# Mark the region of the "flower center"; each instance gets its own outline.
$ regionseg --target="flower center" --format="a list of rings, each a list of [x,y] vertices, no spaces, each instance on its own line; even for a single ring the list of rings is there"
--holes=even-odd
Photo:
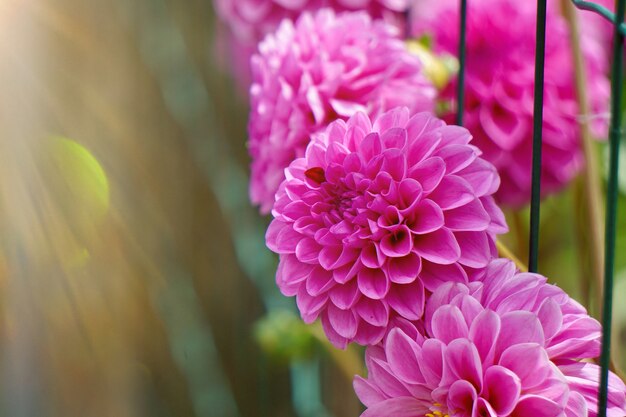
[[[425,417],[449,417],[449,415],[448,414],[444,414],[440,411],[437,410],[430,413],[425,414]]]
[[[424,415],[426,416],[423,417],[450,417],[449,414],[443,412],[439,410],[436,410],[432,411],[431,409],[431,412]],[[441,409],[443,407],[442,404],[437,403],[433,403],[433,408],[437,408]]]

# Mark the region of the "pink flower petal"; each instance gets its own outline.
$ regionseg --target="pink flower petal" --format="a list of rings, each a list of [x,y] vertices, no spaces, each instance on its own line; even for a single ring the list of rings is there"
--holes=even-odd
[[[520,378],[521,386],[524,390],[529,390],[539,385],[547,378],[551,371],[551,367],[545,367],[549,359],[544,349],[539,345],[535,343],[522,343],[509,346],[502,354],[499,363],[516,374]]]
[[[394,127],[381,133],[381,140],[385,148],[388,149],[394,148],[399,149],[403,149],[407,142],[407,132],[405,128],[401,127]]]
[[[314,266],[299,262],[294,255],[286,255],[281,258],[278,266],[277,275],[277,285],[283,290],[283,285],[291,285],[296,284],[296,288],[300,286],[298,285],[309,276],[314,267]],[[287,296],[293,296],[297,293],[297,289],[296,292],[291,292],[288,294],[283,293]]]
[[[443,379],[444,383],[449,381],[464,380],[472,384],[477,391],[481,391],[483,383],[483,372],[480,358],[475,346],[468,339],[456,339],[449,343],[444,353],[444,374]]]
[[[319,254],[319,262],[322,267],[329,271],[338,268],[354,261],[358,255],[358,251],[355,249],[343,246],[324,246]]]
[[[363,320],[359,322],[357,333],[354,339],[355,343],[365,346],[370,346],[379,344],[383,338],[386,333],[387,328],[374,326],[370,324]]]
[[[472,417],[498,417],[498,416],[489,403],[483,398],[479,397],[475,403],[472,413]]]
[[[488,213],[491,219],[491,222],[487,230],[488,232],[496,234],[500,234],[507,233],[509,230],[505,217],[501,209],[497,206],[493,197],[489,196],[479,198],[483,206]]]
[[[319,93],[317,89],[311,87],[307,89],[306,98],[313,114],[315,118],[316,123],[321,124],[325,117],[325,112],[323,103]]]
[[[421,356],[418,360],[418,364],[421,372],[425,379],[427,384],[431,386],[438,386],[441,382],[443,374],[445,345],[440,341],[436,339],[426,339],[422,346]]]
[[[459,258],[459,263],[474,268],[481,268],[487,266],[488,264],[493,258],[495,254],[492,252],[486,232],[455,232],[454,235],[461,249],[461,254]]]
[[[277,220],[273,220],[268,227],[265,237],[268,248],[274,252],[278,251],[277,237],[280,231],[284,228],[289,226],[285,223],[281,221]]]
[[[428,199],[424,199],[417,204],[414,211],[409,216],[407,220],[407,225],[413,233],[422,235],[433,232],[444,226],[444,214],[437,204]]]
[[[490,138],[499,146],[505,150],[511,151],[517,147],[527,133],[527,125],[515,114],[496,103],[490,103],[480,108],[480,119],[482,127]]]
[[[295,249],[295,253],[298,260],[304,263],[314,264],[317,263],[319,254],[322,247],[318,244],[311,238],[302,238],[298,243]]]
[[[375,385],[372,384],[367,380],[357,375],[353,379],[353,387],[360,401],[367,407],[375,405],[375,404],[385,400],[386,398]]]
[[[332,272],[327,271],[322,268],[318,266],[313,269],[306,280],[306,284],[305,287],[308,294],[314,297],[327,292],[331,288],[336,285]]]
[[[348,310],[342,310],[338,308],[333,304],[330,304],[327,309],[328,319],[330,324],[337,334],[347,339],[351,339],[356,335],[357,329],[357,319],[352,311]]]
[[[484,378],[484,387],[482,395],[490,404],[498,415],[507,415],[513,411],[517,403],[521,393],[521,385],[519,377],[516,374],[504,367],[495,365],[486,370]]]
[[[373,131],[383,133],[392,128],[400,127],[405,128],[409,119],[409,112],[407,108],[396,108],[384,114],[375,120],[373,127]]]
[[[468,166],[478,157],[479,151],[472,146],[457,144],[446,146],[438,150],[435,155],[443,159],[445,163],[447,174],[454,174]]]
[[[330,105],[337,114],[344,117],[348,117],[359,112],[366,112],[367,110],[362,104],[351,101],[337,99],[332,97],[329,101]]]
[[[511,417],[524,417],[541,415],[543,417],[555,417],[560,416],[563,412],[563,407],[553,401],[543,397],[531,395],[522,396],[515,409],[511,414]]]
[[[417,255],[413,253],[410,253],[404,257],[392,258],[388,258],[386,271],[390,281],[393,283],[402,284],[407,284],[415,281],[420,273],[422,265],[421,258]]]
[[[419,137],[419,140],[411,142],[408,151],[408,158],[409,166],[413,166],[431,155],[436,148],[440,145],[443,136],[435,129],[442,126],[443,122],[432,118],[432,116],[426,113],[422,113],[414,115],[407,125],[407,131],[409,139]]]
[[[328,299],[328,294],[323,294],[314,297],[308,294],[302,285],[296,297],[296,301],[298,308],[305,323],[309,324],[315,321],[319,315],[320,311],[326,306]]]
[[[445,305],[436,310],[431,320],[432,331],[433,337],[447,344],[456,339],[465,338],[469,335],[469,330],[462,313],[458,307],[450,305]]]
[[[348,339],[338,334],[337,332],[330,322],[327,312],[321,315],[321,321],[324,332],[331,343],[336,347],[340,349],[345,349],[348,343]]]
[[[381,154],[383,147],[382,142],[378,133],[372,132],[365,136],[361,144],[359,150],[359,154],[362,156],[364,164],[370,162],[373,158],[378,156]]]
[[[357,275],[357,281],[359,289],[364,295],[372,299],[379,300],[386,296],[390,288],[390,282],[382,270],[378,269],[362,268]]]
[[[528,311],[516,311],[507,313],[501,315],[501,329],[498,339],[496,351],[497,357],[506,347],[521,343],[536,343],[542,346],[545,341],[542,327],[536,315]]]
[[[456,416],[464,416],[471,417],[472,410],[477,397],[477,393],[475,387],[467,381],[463,380],[456,380],[449,388],[447,405],[450,413]]]
[[[487,364],[492,362],[495,354],[496,342],[498,339],[501,324],[500,319],[496,313],[490,310],[484,310],[471,324],[469,331],[469,337],[476,346],[483,364]]]
[[[406,176],[407,172],[407,164],[406,157],[405,153],[401,150],[397,149],[389,149],[383,152],[383,163],[381,169],[386,172],[390,174],[392,178],[396,181],[400,181]]]
[[[308,205],[302,201],[293,201],[288,204],[283,208],[282,212],[282,216],[286,219],[293,221],[297,219],[302,217],[306,217],[310,215],[310,210]]]
[[[423,235],[416,236],[414,240],[414,247],[416,252],[423,258],[431,262],[441,264],[451,264],[459,260],[461,253],[461,248],[452,232],[445,228],[441,228],[431,233]]]
[[[432,292],[434,292],[441,284],[449,282],[456,283],[467,283],[468,279],[467,275],[463,268],[459,264],[442,265],[435,263],[424,261],[422,264],[422,270],[420,274],[420,278],[424,284],[425,288]]]
[[[412,417],[424,415],[430,411],[427,407],[426,409],[423,404],[417,400],[409,396],[401,397],[391,398],[376,404],[368,408],[365,412],[361,414],[361,417]]]
[[[554,299],[546,299],[539,309],[538,313],[538,317],[542,325],[544,334],[546,339],[552,338],[561,328],[563,321],[563,315],[560,307]]]
[[[403,332],[397,329],[392,329],[386,340],[386,345],[387,359],[392,372],[396,375],[403,381],[412,384],[419,384],[425,382],[420,370],[417,360],[418,351],[422,349]]]
[[[377,380],[379,389],[389,397],[398,397],[409,396],[410,393],[406,386],[396,378],[387,363],[381,359],[373,358],[367,362],[369,375],[371,379]]]
[[[402,285],[398,284],[394,284],[391,288],[385,300],[390,304],[388,305],[403,317],[409,320],[417,320],[421,319],[424,309],[424,290],[420,280],[416,280],[412,283]]]
[[[566,408],[566,417],[588,416],[589,410],[588,412],[587,402],[581,394],[577,392],[571,392],[568,398],[568,402]]]
[[[359,301],[355,306],[355,312],[365,321],[373,326],[380,327],[386,327],[389,320],[389,307],[383,301],[369,299],[365,297],[361,297]]]
[[[438,157],[430,157],[419,162],[413,166],[409,165],[408,173],[407,176],[418,181],[426,194],[431,193],[441,182],[445,175],[446,167],[444,160]]]
[[[413,248],[413,237],[408,226],[403,225],[395,229],[392,233],[388,233],[380,242],[380,250],[386,257],[395,258],[407,256]]]
[[[420,202],[422,194],[422,187],[419,182],[411,178],[405,178],[398,185],[398,200],[397,205],[400,214],[404,216],[414,211],[415,208]]]
[[[427,196],[439,205],[443,210],[447,210],[462,206],[468,203],[476,198],[475,194],[470,185],[465,179],[454,175],[449,175],[442,178],[442,180],[434,191]]]
[[[444,212],[445,218],[445,224],[447,228],[453,231],[484,231],[488,229],[491,223],[491,218],[479,200],[477,199],[462,206]]]
[[[497,190],[500,184],[500,180],[495,167],[483,159],[477,159],[469,166],[458,172],[457,175],[462,176],[465,181],[467,181],[475,196],[480,197],[493,193]]]
[[[371,268],[380,268],[384,264],[386,257],[379,248],[379,245],[375,243],[371,243],[363,248],[361,254],[361,261],[366,267]]]
[[[336,306],[341,309],[346,310],[352,308],[360,298],[361,294],[355,279],[344,284],[334,286],[329,292],[329,297],[331,302]]]
[[[360,260],[356,260],[354,264],[350,265],[350,264],[343,266],[333,270],[333,277],[337,283],[344,284],[348,282],[357,276],[358,272],[364,267]]]

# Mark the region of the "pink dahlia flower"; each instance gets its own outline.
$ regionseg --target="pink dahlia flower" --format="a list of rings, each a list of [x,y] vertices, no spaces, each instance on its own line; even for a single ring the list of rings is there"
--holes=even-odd
[[[304,12],[314,12],[322,8],[330,8],[337,12],[350,11],[363,11],[373,18],[381,19],[395,26],[401,31],[405,30],[405,17],[404,12],[409,6],[409,0],[297,0],[293,1],[279,0],[213,0],[218,15],[225,25],[218,33],[222,38],[222,45],[228,48],[220,50],[222,57],[231,68],[234,74],[238,85],[244,90],[248,89],[251,77],[249,64],[250,58],[256,49],[258,43],[268,34],[275,32],[282,20],[287,19],[294,21]]]
[[[451,281],[468,282],[466,269],[486,267],[496,252],[494,246],[495,234],[507,231],[503,215],[491,196],[498,188],[498,176],[493,166],[481,158],[478,149],[469,144],[471,136],[464,128],[448,125],[426,112],[410,117],[408,108],[398,108],[381,115],[371,123],[368,116],[360,112],[345,122],[341,120],[332,123],[310,143],[304,157],[294,160],[286,171],[286,179],[280,186],[266,237],[268,247],[280,255],[276,281],[284,296],[295,296],[303,319],[307,324],[320,317],[327,336],[339,348],[352,341],[365,345],[378,343],[383,337],[391,320],[402,318],[412,321],[422,319],[426,290],[433,291],[441,284],[441,277]]]
[[[275,35],[268,36],[259,46],[259,54],[252,57],[253,84],[250,90],[251,106],[249,125],[249,145],[252,158],[250,193],[253,203],[260,204],[262,213],[268,213],[273,205],[275,193],[284,176],[284,170],[295,157],[303,156],[311,134],[324,128],[336,118],[348,118],[359,110],[374,116],[393,107],[406,106],[413,111],[433,111],[434,105],[435,89],[422,73],[422,67],[418,58],[407,51],[394,28],[380,21],[373,21],[364,13],[345,13],[337,15],[327,8],[313,15],[306,13],[294,24],[290,21],[284,21]]]
[[[410,0],[297,0],[293,1],[279,0],[214,0],[214,4],[219,17],[227,24],[238,39],[256,44],[267,34],[275,31],[283,19],[295,20],[304,12],[310,12],[325,8],[331,8],[336,11],[364,11],[374,18],[382,18],[394,22],[400,22],[404,11],[409,7]]]
[[[502,183],[496,197],[499,202],[511,206],[520,206],[530,201],[534,79],[536,3],[513,0],[477,0],[468,3],[465,125],[474,135],[475,143],[484,153],[484,157],[495,165],[500,174]],[[579,109],[576,98],[572,57],[567,24],[558,11],[558,1],[550,0],[548,5],[544,106],[542,175],[542,194],[554,193],[564,187],[579,171],[583,163]],[[432,34],[436,51],[457,54],[458,40],[458,0],[442,0],[435,3],[422,0],[415,12],[413,31],[415,35]],[[588,95],[594,116],[592,126],[595,134],[600,137],[606,136],[609,89],[609,83],[606,77],[607,62],[603,54],[594,48],[595,42],[584,42],[585,50]],[[453,100],[456,81],[442,95]]]
[[[363,417],[419,416],[562,417],[596,417],[599,367],[585,360],[598,357],[601,333],[599,323],[587,315],[585,310],[557,287],[547,284],[545,278],[537,274],[517,273],[512,262],[503,259],[493,261],[484,271],[481,280],[467,284],[447,283],[440,286],[428,300],[424,321],[413,327],[406,323],[402,327],[392,329],[382,345],[369,347],[366,354],[369,378],[356,377],[354,384],[358,396],[368,408]],[[626,412],[626,385],[611,373],[609,395],[609,417],[623,417]]]

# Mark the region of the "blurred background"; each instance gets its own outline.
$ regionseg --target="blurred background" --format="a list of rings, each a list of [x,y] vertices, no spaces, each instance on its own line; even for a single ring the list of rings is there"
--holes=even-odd
[[[126,417],[358,416],[361,408],[351,386],[350,374],[360,370],[359,351],[335,352],[320,341],[319,328],[305,329],[294,313],[293,300],[282,297],[274,285],[276,260],[263,244],[267,220],[249,205],[247,193],[246,99],[223,69],[215,42],[216,25],[211,0],[0,0],[0,416]],[[580,286],[574,228],[577,221],[575,197],[566,192],[545,202],[540,270],[580,300],[590,299]],[[621,204],[615,320],[615,356],[621,362],[626,338],[626,304],[618,302],[626,292],[626,221]]]

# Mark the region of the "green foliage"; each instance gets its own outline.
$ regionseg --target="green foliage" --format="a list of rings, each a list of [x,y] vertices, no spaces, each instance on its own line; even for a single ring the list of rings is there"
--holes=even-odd
[[[256,323],[255,330],[255,335],[256,339],[262,348],[273,361],[286,364],[293,360],[310,358],[313,354],[315,343],[315,339],[311,332],[311,328],[302,322],[302,320],[295,314],[287,310],[278,309],[270,312]]]

